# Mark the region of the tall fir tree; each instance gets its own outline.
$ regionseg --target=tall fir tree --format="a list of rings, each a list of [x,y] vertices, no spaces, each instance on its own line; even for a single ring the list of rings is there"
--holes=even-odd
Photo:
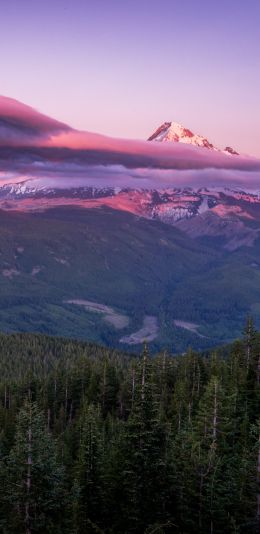
[[[167,505],[168,501],[167,486],[168,477],[167,470],[166,439],[166,429],[161,419],[159,397],[159,393],[156,387],[154,374],[155,368],[150,358],[148,350],[145,343],[141,361],[136,373],[135,386],[133,398],[133,407],[126,425],[123,437],[121,454],[123,459],[122,472],[122,484],[121,515],[123,522],[121,526],[124,532],[134,533],[143,531],[154,523],[165,523],[167,516]]]
[[[57,458],[55,442],[46,427],[46,423],[43,414],[39,409],[36,403],[30,400],[26,400],[18,415],[13,447],[2,465],[3,469],[2,478],[5,488],[4,502],[5,516],[2,526],[4,533],[15,532],[30,534],[35,533],[62,532],[64,511],[66,507],[66,495],[64,481],[64,470]]]
[[[88,406],[86,402],[79,422],[80,430],[80,440],[78,453],[75,470],[75,478],[73,491],[74,495],[74,523],[73,528],[76,533],[98,532],[103,510],[103,488],[104,480],[103,471],[104,455],[103,432],[103,425],[100,416],[100,409],[96,407],[92,404]]]

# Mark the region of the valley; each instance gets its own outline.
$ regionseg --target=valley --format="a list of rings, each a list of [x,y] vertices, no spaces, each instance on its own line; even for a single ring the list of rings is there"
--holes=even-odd
[[[203,349],[235,338],[241,330],[246,314],[253,312],[257,325],[260,320],[260,271],[257,267],[260,263],[260,244],[258,239],[250,246],[242,246],[231,251],[224,247],[225,241],[217,236],[190,238],[180,229],[157,220],[149,219],[106,207],[87,209],[65,206],[38,212],[0,211],[0,286],[1,294],[0,327],[2,331],[9,332],[19,331],[45,333],[91,340],[129,350],[134,341],[136,348],[145,336],[150,339],[152,351],[167,345],[177,351],[184,351],[190,343],[195,347]],[[183,328],[174,324],[174,320],[201,325],[198,330]]]

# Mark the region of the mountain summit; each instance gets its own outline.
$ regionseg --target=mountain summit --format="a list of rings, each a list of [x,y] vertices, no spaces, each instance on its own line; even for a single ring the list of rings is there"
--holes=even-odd
[[[180,124],[176,122],[164,122],[148,139],[148,141],[169,142],[178,142],[192,145],[209,149],[215,151],[219,152],[223,152],[226,154],[239,155],[236,151],[230,147],[226,147],[224,150],[220,150],[207,140],[208,139],[200,135],[194,133]]]

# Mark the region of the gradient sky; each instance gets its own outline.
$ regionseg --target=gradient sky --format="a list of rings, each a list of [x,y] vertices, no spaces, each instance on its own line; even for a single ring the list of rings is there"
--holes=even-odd
[[[221,146],[230,145],[242,152],[260,156],[260,40],[259,36],[260,18],[260,4],[259,0],[75,0],[0,0],[0,94],[15,98],[77,128],[119,137],[147,138],[160,123],[174,120],[209,138],[215,144]]]

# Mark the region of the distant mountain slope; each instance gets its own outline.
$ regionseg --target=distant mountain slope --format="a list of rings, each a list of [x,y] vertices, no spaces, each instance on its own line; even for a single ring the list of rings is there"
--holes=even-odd
[[[260,234],[260,200],[259,195],[225,189],[221,191],[217,189],[178,189],[138,190],[114,188],[70,188],[64,189],[37,187],[28,181],[16,184],[8,184],[0,188],[0,208],[7,210],[17,210],[31,212],[43,211],[61,206],[73,206],[89,209],[105,206],[118,210],[132,213],[149,219],[158,220],[172,226],[177,226],[193,238],[204,236],[218,236],[223,238],[223,246],[232,250],[245,245],[252,246]]]
[[[245,315],[251,311],[260,324],[260,244],[258,239],[252,247],[244,247],[231,253],[223,249],[217,238],[192,240],[179,230],[160,222],[105,208],[86,210],[66,207],[33,214],[1,211],[0,216],[0,287],[1,295],[0,318],[0,330],[12,332],[17,331],[37,332],[81,338],[129,349],[138,347],[145,337],[157,349],[168,346],[174,351],[185,350],[191,343],[200,349],[237,337],[244,323]]]

